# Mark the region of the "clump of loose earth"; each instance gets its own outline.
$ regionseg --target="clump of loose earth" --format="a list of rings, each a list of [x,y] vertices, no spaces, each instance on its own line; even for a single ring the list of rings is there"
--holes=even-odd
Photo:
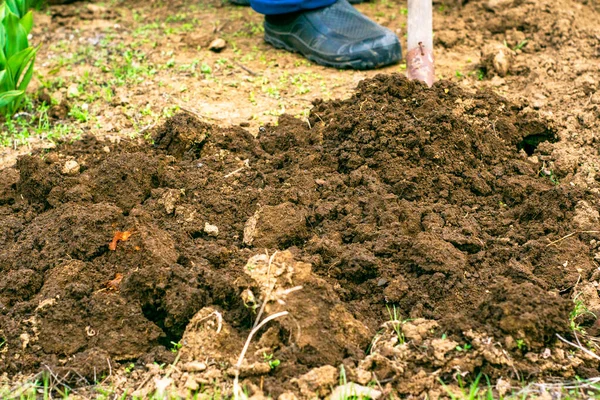
[[[381,75],[360,83],[354,95],[345,101],[317,102],[307,120],[282,115],[277,126],[264,126],[256,138],[243,128],[221,128],[202,123],[189,113],[178,114],[154,131],[154,144],[121,141],[120,145],[90,138],[18,160],[16,167],[0,171],[0,336],[7,342],[0,354],[0,373],[34,372],[45,366],[90,381],[108,372],[111,362],[173,362],[172,343],[180,343],[183,372],[176,375],[190,389],[200,382],[230,382],[234,365],[254,322],[265,284],[251,271],[268,269],[285,295],[266,309],[268,314],[284,310],[291,313],[262,329],[252,342],[240,374],[249,388],[276,396],[287,390],[306,397],[325,394],[337,380],[337,365],[346,364],[349,379],[364,384],[377,379],[389,390],[415,395],[440,390],[437,379],[465,373],[517,379],[521,376],[585,377],[599,365],[588,357],[567,357],[555,334],[570,335],[571,290],[595,272],[593,244],[600,236],[588,227],[598,221],[597,199],[591,190],[554,182],[536,158],[538,149],[557,140],[554,125],[486,90],[470,94],[444,81],[430,89],[397,75]],[[281,251],[266,268],[270,253]]]

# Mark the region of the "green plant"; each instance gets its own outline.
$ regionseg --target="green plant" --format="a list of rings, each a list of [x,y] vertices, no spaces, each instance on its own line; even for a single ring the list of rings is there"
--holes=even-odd
[[[404,334],[401,329],[402,324],[409,320],[401,321],[400,319],[400,315],[398,310],[394,304],[391,310],[386,304],[386,308],[390,319],[389,322],[391,323],[394,330],[398,338],[400,344],[405,344],[406,342]]]
[[[130,363],[125,369],[125,373],[128,374],[129,374],[135,369],[135,365],[134,363]]]
[[[579,299],[580,293],[579,293],[573,298],[574,306],[569,315],[570,326],[573,331],[579,332],[583,334],[586,334],[585,330],[581,327],[578,321],[580,316],[588,315],[597,318],[597,316],[587,308],[583,301]]]
[[[346,384],[347,382],[347,380],[345,368],[343,364],[341,364],[340,367],[339,381],[339,385],[342,386]]]
[[[176,353],[182,348],[182,344],[179,342],[175,342],[171,341],[172,349],[171,347],[171,352]]]
[[[28,36],[33,26],[33,15],[31,11],[25,13],[31,2],[27,0],[8,0],[0,5],[0,112],[6,116],[12,116],[19,108],[25,95],[25,91],[32,77],[35,58],[39,47],[30,47],[28,41]]]
[[[212,73],[212,69],[207,64],[203,63],[200,67],[201,74],[202,73],[206,75],[210,75]]]
[[[11,12],[18,16],[19,18],[23,18],[29,11],[32,8],[40,2],[36,0],[6,0],[3,2],[7,5]]]
[[[515,51],[520,50],[526,46],[528,42],[528,40],[526,39],[520,42],[515,46],[513,50]]]
[[[268,363],[268,364],[271,369],[272,370],[279,366],[281,362],[279,359],[275,359],[273,354],[272,353],[268,354],[263,352],[263,360]]]
[[[551,169],[546,168],[546,163],[544,162],[538,174],[539,176],[544,177],[549,179],[553,184],[558,186],[560,184],[559,180]]]
[[[480,373],[467,389],[464,384],[464,383],[460,374],[457,374],[457,379],[459,387],[461,392],[457,394],[451,391],[440,378],[440,382],[442,386],[452,400],[481,400],[479,399],[493,400],[494,398],[493,392],[490,381],[486,376],[487,384],[487,390],[484,396],[480,394],[480,382],[482,374]]]
[[[472,348],[472,345],[467,343],[463,344],[465,345],[459,346],[461,345],[456,346],[455,350],[461,352],[466,352]]]
[[[524,339],[517,339],[516,342],[517,348],[522,351],[526,349],[527,348],[527,344],[526,346]]]

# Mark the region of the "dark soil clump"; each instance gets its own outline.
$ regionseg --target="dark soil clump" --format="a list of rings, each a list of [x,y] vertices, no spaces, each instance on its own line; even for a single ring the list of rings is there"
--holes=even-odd
[[[311,264],[316,277],[302,277],[305,288],[289,306],[335,326],[332,309],[347,322],[312,338],[323,342],[294,346],[288,325],[281,321],[274,336],[281,367],[269,373],[265,388],[276,394],[290,378],[323,364],[360,363],[379,326],[389,318],[386,308],[395,307],[401,319],[427,319],[458,343],[479,343],[473,331],[504,344],[514,359],[526,361],[521,344],[536,354],[558,345],[555,334],[569,335],[570,291],[581,280],[588,280],[595,269],[590,241],[600,235],[584,232],[556,241],[586,226],[584,210],[597,203],[592,194],[545,177],[535,156],[539,143],[554,141],[556,133],[551,125],[490,92],[467,93],[444,81],[429,89],[394,74],[363,81],[349,101],[316,102],[308,121],[282,115],[278,126],[266,126],[256,139],[242,128],[223,129],[205,124],[186,114],[178,114],[155,131],[155,144],[137,143],[107,144],[91,138],[60,146],[49,154],[22,157],[15,168],[0,172],[0,337],[7,341],[0,355],[0,372],[36,371],[44,364],[74,370],[90,380],[105,364],[81,361],[96,358],[112,361],[170,359],[169,344],[181,340],[194,314],[208,306],[220,311],[235,337],[248,335],[254,316],[241,292],[255,285],[243,271],[248,259],[259,252],[289,249],[296,259]],[[483,350],[463,365],[463,369],[505,377],[516,368],[492,362]],[[430,373],[440,367],[434,361],[419,360],[400,371],[391,369],[386,371],[397,384],[423,370]],[[110,249],[115,232],[129,232],[131,236]],[[74,159],[80,167],[74,174],[65,170],[64,164]],[[338,335],[350,324],[355,327],[345,343]]]

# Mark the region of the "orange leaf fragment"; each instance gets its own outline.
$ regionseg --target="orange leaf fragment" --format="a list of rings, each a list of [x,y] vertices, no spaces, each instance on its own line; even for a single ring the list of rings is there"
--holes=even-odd
[[[109,245],[109,250],[114,251],[115,251],[117,247],[117,243],[120,241],[126,241],[131,237],[132,233],[131,231],[127,231],[121,232],[122,231],[117,231],[114,236],[110,244]]]
[[[119,289],[120,284],[123,278],[123,274],[117,272],[114,279],[107,282],[106,285],[107,289],[110,290],[114,291],[118,291]]]

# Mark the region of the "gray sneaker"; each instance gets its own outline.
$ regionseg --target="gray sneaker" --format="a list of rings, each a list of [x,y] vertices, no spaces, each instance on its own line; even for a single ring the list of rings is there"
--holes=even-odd
[[[276,47],[299,53],[315,63],[340,69],[350,68],[363,70],[375,68],[399,62],[402,56],[400,43],[397,37],[392,31],[377,24],[360,13],[345,0],[339,0],[332,5],[318,9],[280,15],[269,15],[265,17],[264,27],[265,35],[265,41]]]

